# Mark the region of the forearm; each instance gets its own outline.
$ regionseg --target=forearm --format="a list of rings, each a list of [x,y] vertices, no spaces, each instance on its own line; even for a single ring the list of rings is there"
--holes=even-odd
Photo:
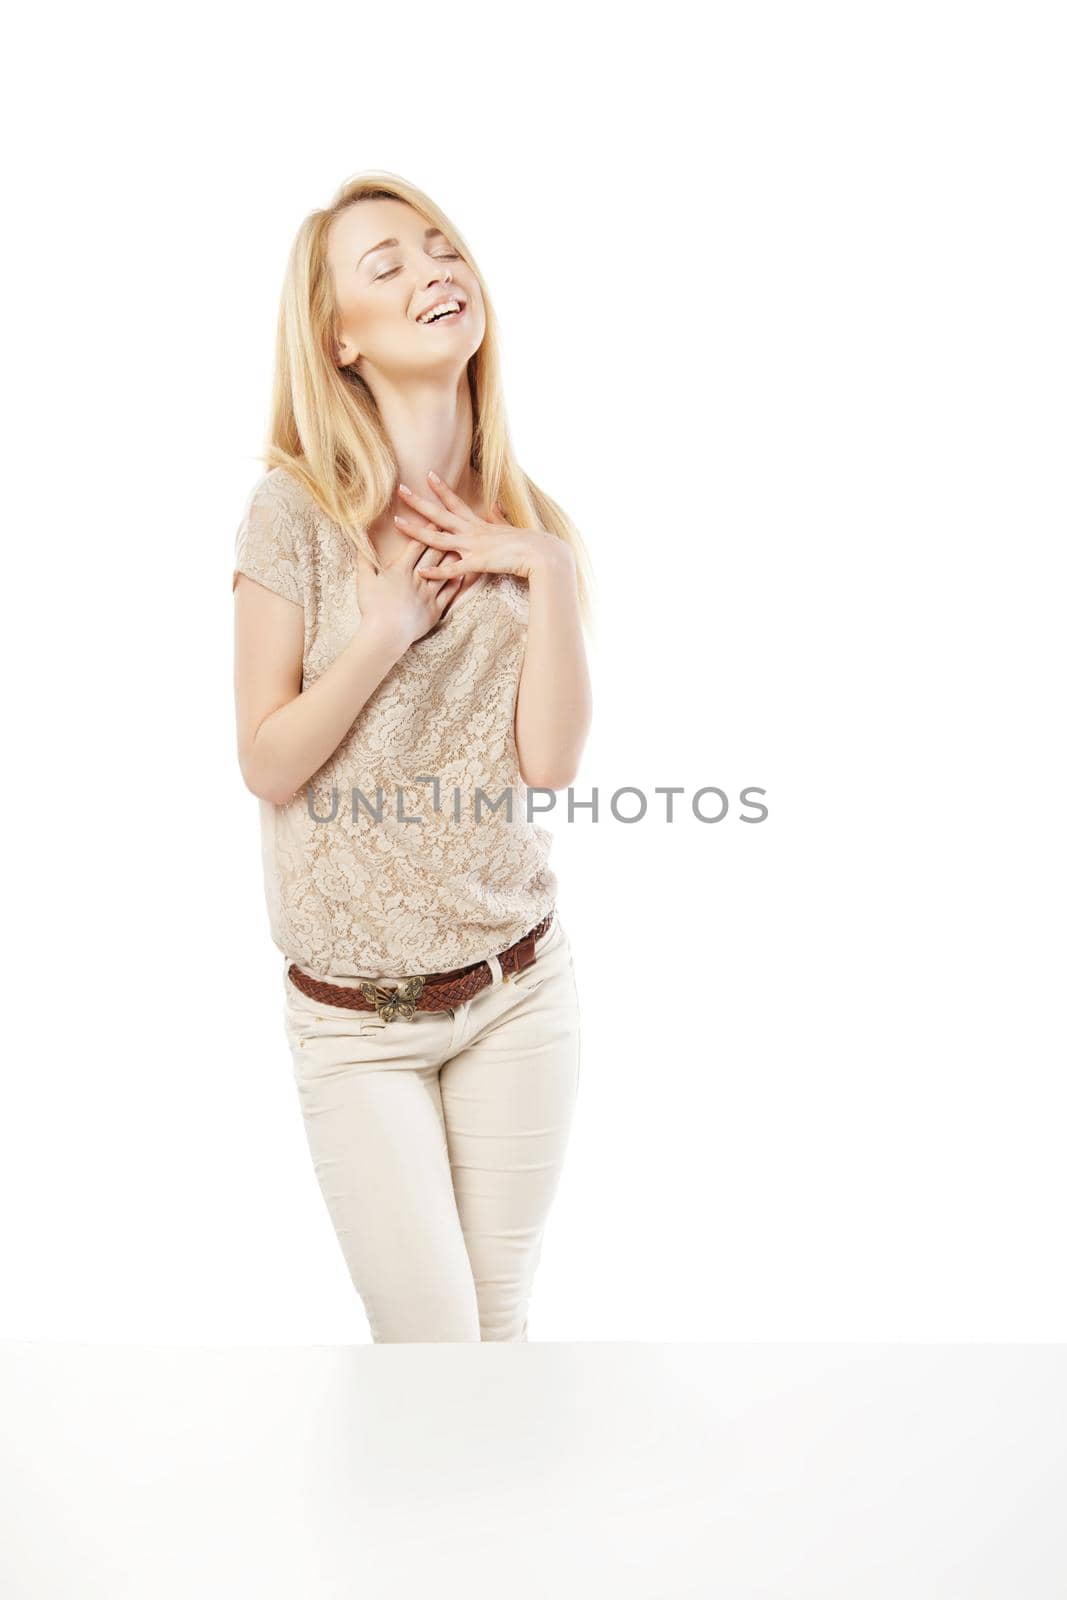
[[[550,789],[564,788],[574,780],[590,727],[592,711],[591,689],[578,596],[575,562],[569,547],[561,544],[551,559],[531,570],[528,582],[529,606],[525,655],[516,704],[515,735],[523,781],[532,786]]]
[[[256,733],[246,765],[246,781],[255,793],[278,804],[286,804],[326,762],[343,740],[369,698],[408,646],[394,635],[364,623],[327,669],[311,685],[263,720]]]

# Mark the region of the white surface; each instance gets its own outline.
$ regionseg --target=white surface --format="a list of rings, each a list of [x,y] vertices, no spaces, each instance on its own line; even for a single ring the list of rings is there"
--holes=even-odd
[[[1067,1591],[1067,1350],[1053,1346],[720,1345],[408,1346],[270,1351],[7,1345],[0,1352],[4,1600],[178,1600],[255,1595],[257,1600],[335,1600],[361,1594],[518,1600],[609,1595],[619,1600],[977,1600],[1060,1600]]]

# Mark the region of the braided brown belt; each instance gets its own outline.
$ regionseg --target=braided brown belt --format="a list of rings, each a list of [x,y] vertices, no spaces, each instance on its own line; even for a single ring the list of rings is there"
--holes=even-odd
[[[375,1011],[386,1022],[400,1015],[411,1021],[416,1010],[433,1011],[456,1008],[492,982],[493,972],[486,960],[442,973],[413,976],[394,989],[388,989],[366,979],[351,988],[313,978],[293,963],[287,969],[287,977],[302,993],[325,1004],[363,1011]],[[552,912],[498,956],[505,982],[536,960],[535,942],[548,930],[553,916]]]

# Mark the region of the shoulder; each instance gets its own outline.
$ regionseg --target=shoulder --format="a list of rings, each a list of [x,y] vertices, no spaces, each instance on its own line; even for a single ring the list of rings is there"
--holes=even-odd
[[[249,489],[236,535],[234,571],[242,571],[290,599],[301,600],[308,587],[308,575],[314,560],[315,527],[308,511],[313,502],[302,484],[283,468],[272,468],[259,476]]]
[[[325,525],[323,513],[307,487],[294,475],[283,467],[273,467],[261,474],[248,491],[238,537],[239,548],[256,546],[285,551],[295,560],[305,562],[311,559],[311,551],[323,541]]]
[[[284,467],[272,467],[261,475],[251,488],[248,498],[249,506],[299,517],[320,514],[317,505],[309,491],[301,481]]]

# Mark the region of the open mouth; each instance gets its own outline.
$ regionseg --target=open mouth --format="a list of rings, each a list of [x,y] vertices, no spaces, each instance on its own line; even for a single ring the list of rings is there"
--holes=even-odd
[[[430,327],[443,323],[454,322],[461,319],[467,309],[466,304],[457,301],[452,304],[459,309],[447,309],[436,312],[430,319],[420,321],[419,326]]]

